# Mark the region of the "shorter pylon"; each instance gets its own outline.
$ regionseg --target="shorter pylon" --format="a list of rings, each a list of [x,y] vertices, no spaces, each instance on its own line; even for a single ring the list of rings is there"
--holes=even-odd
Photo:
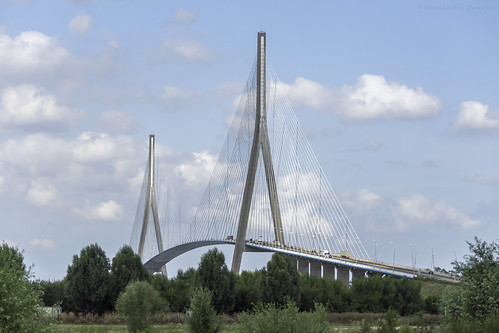
[[[160,228],[156,198],[154,176],[155,156],[154,145],[155,137],[152,133],[149,137],[149,154],[147,176],[147,189],[144,209],[144,213],[138,249],[138,254],[142,260],[144,246],[150,213],[151,211],[154,224],[157,243],[159,253],[163,252],[163,243]],[[167,277],[166,266],[162,266],[161,273]]]

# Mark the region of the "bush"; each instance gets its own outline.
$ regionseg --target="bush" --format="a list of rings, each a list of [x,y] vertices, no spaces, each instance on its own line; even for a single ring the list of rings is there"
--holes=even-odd
[[[256,333],[278,332],[282,333],[293,332],[301,332],[318,333],[327,332],[326,309],[323,305],[316,305],[315,312],[299,312],[298,308],[294,302],[288,299],[287,303],[282,308],[273,303],[264,305],[260,303],[252,312],[245,312],[240,315],[241,332]]]
[[[190,306],[191,316],[188,321],[191,332],[196,333],[215,333],[220,329],[221,323],[220,317],[217,316],[215,311],[211,304],[212,304],[212,299],[211,292],[203,288],[195,290],[192,297]]]
[[[135,332],[149,329],[151,316],[160,309],[167,307],[160,298],[158,292],[153,288],[149,282],[145,281],[138,281],[128,285],[123,293],[119,296],[116,307],[118,313],[125,316],[129,331]]]

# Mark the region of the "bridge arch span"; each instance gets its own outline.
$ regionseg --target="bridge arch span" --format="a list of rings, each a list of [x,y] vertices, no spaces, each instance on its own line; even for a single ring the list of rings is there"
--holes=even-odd
[[[158,254],[147,261],[144,265],[146,269],[150,272],[158,272],[162,269],[160,268],[177,257],[189,251],[206,246],[227,244],[234,245],[236,242],[229,240],[206,240],[204,241],[199,241],[182,244],[172,247]]]

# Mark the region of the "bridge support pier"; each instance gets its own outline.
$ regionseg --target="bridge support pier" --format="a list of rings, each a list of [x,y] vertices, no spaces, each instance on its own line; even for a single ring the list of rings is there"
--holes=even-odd
[[[322,276],[323,278],[334,279],[335,277],[335,266],[331,264],[323,263],[322,266]]]
[[[349,287],[350,278],[349,274],[350,272],[349,268],[341,266],[336,266],[336,279],[339,280],[345,284],[345,286]]]
[[[299,273],[304,274],[309,274],[309,261],[308,259],[300,258],[296,261],[298,261],[298,269]]]
[[[313,260],[309,262],[310,268],[310,275],[312,276],[321,277],[322,270],[321,269],[322,265],[320,261],[317,261]]]
[[[352,281],[353,279],[354,278],[364,278],[366,273],[366,271],[361,269],[351,269],[352,275]]]

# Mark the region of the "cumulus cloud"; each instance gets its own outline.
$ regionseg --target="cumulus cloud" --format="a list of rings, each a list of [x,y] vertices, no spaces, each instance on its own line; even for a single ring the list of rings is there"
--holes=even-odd
[[[4,88],[0,92],[0,128],[8,129],[27,127],[31,128],[36,126],[39,131],[45,128],[50,129],[67,126],[80,116],[80,112],[58,104],[56,98],[42,89],[33,85],[21,85],[17,86]]]
[[[70,31],[79,35],[83,35],[87,33],[91,30],[92,26],[92,20],[91,16],[87,15],[78,15],[70,21],[69,26]]]
[[[38,181],[32,181],[31,187],[28,189],[26,200],[31,203],[38,206],[45,206],[56,198],[57,192],[55,188],[52,184],[46,184],[42,182]]]
[[[194,160],[183,163],[176,167],[175,172],[179,174],[185,181],[188,186],[193,187],[198,187],[207,183],[211,175],[217,161],[217,157],[209,154],[207,151],[204,151],[199,153],[192,153]]]
[[[341,200],[342,205],[350,212],[352,212],[355,214],[361,214],[373,209],[373,208],[378,207],[383,203],[381,195],[378,194],[368,189],[363,189],[359,190],[344,190],[339,193]]]
[[[50,205],[57,208],[70,211],[80,204],[82,196],[91,198],[98,197],[97,201],[117,194],[123,195],[128,188],[127,183],[123,180],[136,175],[138,169],[142,167],[147,156],[147,152],[144,148],[144,160],[137,158],[138,144],[129,136],[112,136],[108,134],[88,132],[84,132],[78,137],[66,140],[47,134],[40,133],[17,139],[11,139],[0,143],[0,167],[3,180],[1,196],[7,194],[22,199],[39,206]],[[5,189],[11,189],[8,193]]]
[[[53,175],[62,169],[59,168],[69,165],[70,159],[70,144],[62,139],[47,134],[39,133],[26,136],[20,139],[10,139],[4,142],[0,146],[0,160],[2,161],[6,171],[8,170],[12,173],[16,173],[26,174],[33,178],[46,175]],[[8,176],[6,179],[16,178]]]
[[[17,73],[30,73],[44,71],[49,71],[56,67],[61,66],[70,56],[69,52],[65,49],[53,38],[36,31],[26,31],[21,33],[13,39],[9,36],[4,34],[0,34],[0,73],[8,74]]]
[[[182,9],[177,9],[175,12],[175,21],[178,23],[189,23],[195,20],[196,18],[196,13],[192,12]]]
[[[200,43],[193,41],[183,41],[170,39],[166,39],[163,43],[163,49],[166,56],[174,56],[187,61],[203,61],[208,59],[210,55],[210,51]]]
[[[406,229],[412,226],[424,224],[429,225],[447,225],[456,226],[465,229],[471,229],[481,225],[480,221],[472,218],[466,214],[460,211],[445,201],[433,202],[425,196],[420,194],[415,194],[410,196],[399,198],[396,202],[393,210],[398,229]]]
[[[46,250],[54,250],[56,247],[56,245],[54,241],[44,238],[43,239],[35,238],[30,241],[30,245],[36,248],[40,248]]]
[[[429,117],[435,115],[440,110],[440,101],[437,97],[425,93],[422,87],[412,88],[396,82],[387,82],[384,76],[365,74],[358,78],[357,83],[352,86],[346,85],[340,88],[330,88],[304,78],[297,78],[292,85],[281,83],[281,87],[287,94],[294,105],[298,107],[320,110],[327,110],[347,120],[354,121],[363,121],[379,119],[416,119]]]
[[[488,106],[476,101],[465,101],[460,104],[460,111],[454,122],[453,127],[455,131],[486,132],[499,132],[499,115],[491,113]]]
[[[73,155],[76,161],[81,162],[93,162],[113,159],[119,156],[132,156],[134,151],[133,146],[131,143],[131,138],[123,136],[113,137],[105,133],[96,133],[88,131],[83,133],[74,141],[72,149]]]
[[[99,203],[95,206],[91,206],[87,203],[86,209],[80,209],[78,208],[74,210],[74,213],[86,219],[91,220],[119,221],[123,215],[123,209],[118,203],[113,200],[108,201]]]

